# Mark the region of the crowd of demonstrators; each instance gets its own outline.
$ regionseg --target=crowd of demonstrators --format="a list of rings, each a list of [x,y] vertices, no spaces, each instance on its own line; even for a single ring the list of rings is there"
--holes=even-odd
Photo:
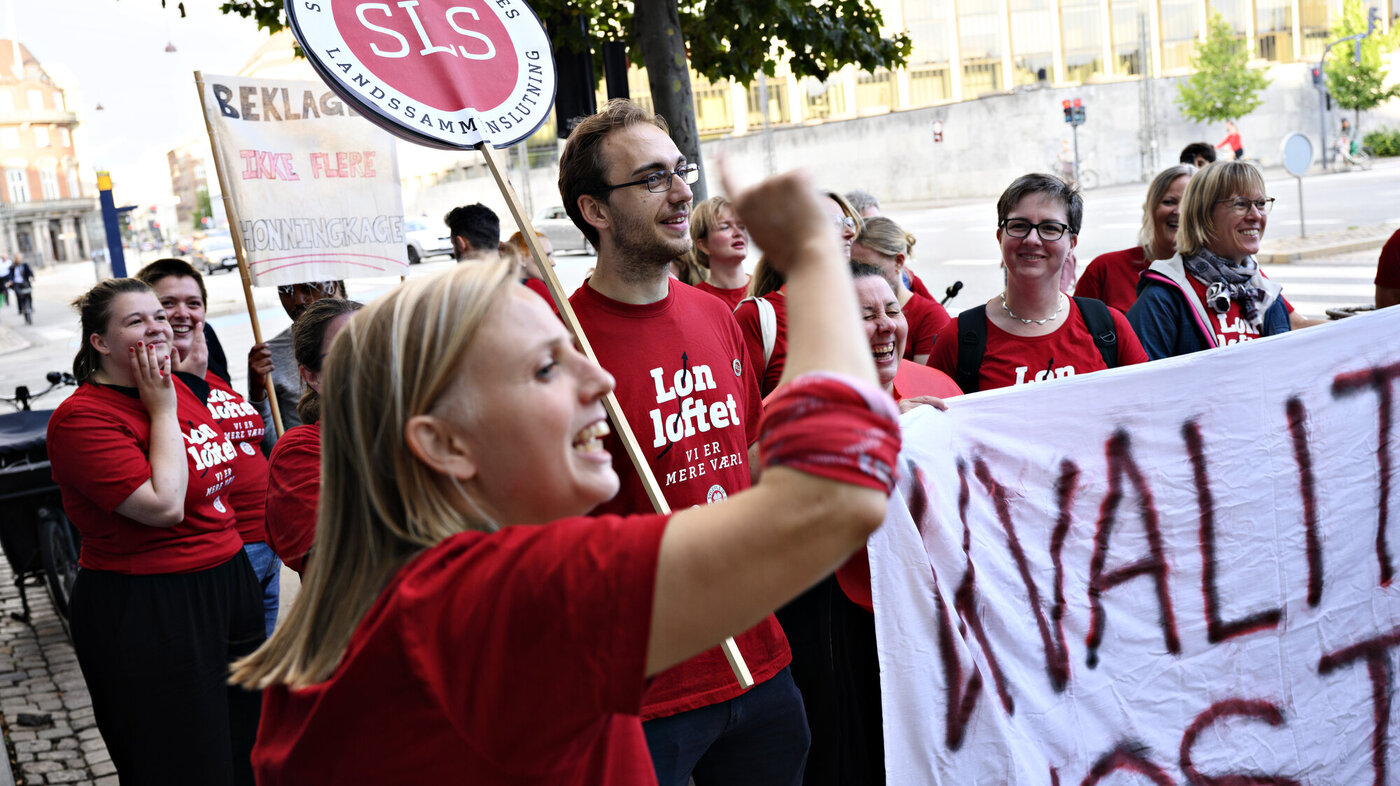
[[[737,210],[775,267],[786,274],[791,309],[790,385],[770,404],[760,435],[765,470],[757,485],[716,506],[687,507],[672,515],[582,516],[618,491],[602,403],[614,379],[580,354],[548,308],[497,266],[465,266],[399,287],[353,318],[334,343],[326,365],[323,485],[316,546],[297,606],[263,649],[235,667],[235,679],[264,689],[266,709],[255,759],[261,784],[364,781],[449,782],[572,784],[658,782],[640,713],[668,669],[753,625],[859,547],[882,519],[899,443],[894,407],[875,388],[868,347],[860,334],[849,276],[809,184],[790,174],[736,195]],[[662,273],[651,287],[665,296],[669,253],[683,237],[685,163],[651,121],[597,130],[586,120],[572,133],[561,162],[561,179],[594,232],[601,260],[592,282],[607,289],[623,250]],[[799,771],[774,779],[777,742],[765,735],[739,772],[696,770],[696,783],[793,782]],[[603,170],[575,184],[576,158],[595,137]],[[771,726],[742,712],[697,725],[702,733],[730,723]],[[608,189],[640,171],[658,188]],[[706,295],[695,311],[729,314]],[[458,359],[453,363],[418,363],[424,357]]]
[[[454,257],[457,262],[492,261],[499,258],[500,236],[500,220],[493,210],[479,203],[454,208],[445,215],[444,222],[449,230]]]
[[[47,437],[52,469],[66,512],[83,537],[70,608],[72,642],[92,700],[95,719],[122,782],[149,784],[252,784],[249,754],[258,723],[260,693],[227,685],[228,663],[253,651],[265,640],[262,591],[244,550],[230,502],[238,453],[202,400],[172,372],[181,352],[191,352],[199,333],[187,330],[177,339],[153,290],[137,279],[107,279],[76,300],[83,339],[72,368],[80,387],[50,416]]]
[[[760,258],[754,269],[749,288],[749,297],[734,310],[734,315],[743,333],[749,356],[758,372],[761,394],[766,397],[776,388],[784,374],[786,354],[786,298],[782,273]],[[823,208],[839,234],[839,246],[844,260],[849,261],[853,242],[863,225],[862,219],[841,193],[824,192]]]
[[[1061,270],[1077,242],[1084,206],[1077,188],[1052,175],[1033,174],[1020,177],[1005,190],[997,202],[997,236],[1006,277],[1005,289],[985,304],[965,311],[941,331],[928,364],[954,378],[964,392],[1020,385],[1147,361],[1147,356],[1122,313],[1094,299],[1068,297],[1060,289]]]
[[[1379,256],[1375,281],[1375,308],[1380,309],[1400,304],[1400,230],[1397,230],[1385,243]]]
[[[908,337],[902,357],[921,365],[927,362],[938,333],[951,319],[942,305],[928,297],[916,295],[906,284],[907,261],[911,258],[916,239],[890,219],[878,216],[867,219],[852,246],[852,258],[881,269],[893,287],[908,330]]]
[[[616,381],[615,395],[670,508],[677,510],[721,501],[751,486],[749,445],[758,438],[762,404],[745,345],[729,306],[710,294],[671,281],[669,261],[689,249],[690,185],[698,179],[698,166],[687,162],[667,133],[663,119],[630,102],[615,100],[574,128],[560,158],[559,189],[568,212],[598,251],[595,271],[569,299],[599,362]],[[640,706],[644,733],[660,786],[684,786],[693,775],[702,783],[799,784],[809,739],[802,703],[787,666],[791,659],[787,639],[771,613],[734,637],[756,685],[745,693],[717,645],[654,676]],[[594,507],[595,514],[636,515],[655,509],[620,440],[611,435],[603,441],[622,484],[616,495]]]
[[[1195,171],[1195,166],[1179,164],[1162,171],[1150,182],[1143,208],[1143,217],[1137,245],[1131,248],[1102,254],[1092,260],[1078,280],[1075,294],[1100,300],[1125,314],[1137,299],[1137,289],[1140,276],[1153,261],[1172,258],[1176,253],[1176,238],[1180,217],[1180,204],[1188,181]]]
[[[342,330],[352,314],[363,307],[359,302],[328,297],[312,304],[298,318],[293,327],[293,341],[296,361],[305,390],[296,408],[300,425],[287,430],[274,447],[268,463],[265,497],[267,536],[274,552],[295,572],[302,574],[314,537],[320,486],[321,440],[320,420],[323,365],[336,335]]]
[[[249,400],[264,418],[265,432],[262,447],[264,454],[270,454],[278,438],[273,422],[271,406],[268,401],[266,381],[271,378],[284,431],[302,424],[295,409],[305,390],[297,368],[292,335],[294,326],[290,325],[269,340],[252,346],[248,356],[248,370]],[[293,324],[312,303],[325,298],[347,299],[345,281],[337,280],[281,285],[277,287],[280,302]]]
[[[1175,356],[1289,331],[1291,325],[1279,285],[1262,275],[1255,260],[1274,200],[1266,196],[1264,179],[1256,167],[1244,161],[1222,161],[1208,166],[1189,180],[1184,195],[1177,238],[1178,255],[1170,259],[1155,261],[1141,277],[1139,298],[1127,315],[1135,332],[1152,359]]]
[[[153,289],[172,329],[174,350],[180,361],[175,364],[177,376],[203,402],[220,430],[236,448],[233,483],[228,487],[227,502],[235,510],[235,524],[261,589],[266,635],[270,635],[278,617],[281,562],[267,542],[265,499],[268,479],[267,459],[259,449],[267,428],[261,416],[228,382],[226,368],[221,376],[214,368],[206,337],[207,292],[201,274],[183,259],[161,259],[142,268],[135,276]]]
[[[747,296],[749,277],[742,267],[748,253],[748,237],[744,225],[738,220],[728,199],[717,195],[695,206],[690,219],[690,231],[695,261],[705,272],[705,279],[694,284],[697,288],[714,295],[726,303],[732,311]]]

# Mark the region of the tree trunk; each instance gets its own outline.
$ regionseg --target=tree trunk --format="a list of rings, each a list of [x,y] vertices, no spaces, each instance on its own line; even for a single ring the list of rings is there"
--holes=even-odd
[[[670,128],[670,137],[690,163],[701,164],[701,178],[692,188],[695,203],[703,201],[707,196],[705,172],[701,159],[698,133],[684,37],[680,28],[677,0],[645,0],[634,5],[634,38],[646,68],[655,111],[665,118]]]

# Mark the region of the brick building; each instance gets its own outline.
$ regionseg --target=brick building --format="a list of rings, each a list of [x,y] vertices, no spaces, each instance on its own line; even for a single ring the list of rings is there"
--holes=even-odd
[[[63,90],[51,79],[31,53],[19,42],[0,39],[0,248],[12,255],[18,253],[35,265],[88,258],[93,250],[88,226],[98,212],[95,196],[83,196],[73,135],[78,122],[76,114],[68,107]]]

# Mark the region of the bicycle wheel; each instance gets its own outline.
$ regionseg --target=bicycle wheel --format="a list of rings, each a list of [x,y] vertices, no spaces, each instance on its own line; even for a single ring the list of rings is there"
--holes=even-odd
[[[47,587],[56,610],[66,626],[72,590],[78,571],[78,552],[72,527],[64,513],[41,511],[43,518],[40,524],[39,543]]]
[[[1373,163],[1371,155],[1368,148],[1362,148],[1353,153],[1352,157],[1354,165],[1363,170],[1369,170]]]
[[[1089,190],[1097,188],[1099,184],[1099,178],[1096,170],[1086,169],[1082,169],[1079,174],[1079,180],[1078,184],[1082,190]]]

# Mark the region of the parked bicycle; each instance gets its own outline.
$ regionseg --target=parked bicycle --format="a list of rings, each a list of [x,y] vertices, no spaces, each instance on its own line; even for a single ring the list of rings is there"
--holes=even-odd
[[[52,480],[46,446],[46,429],[52,410],[31,410],[31,402],[60,387],[77,384],[72,375],[65,372],[50,372],[47,376],[49,387],[33,395],[26,386],[17,386],[14,397],[0,397],[14,408],[14,412],[0,416],[0,545],[15,577],[15,583],[20,592],[23,612],[11,614],[16,620],[31,622],[31,610],[26,588],[42,584],[46,587],[61,622],[67,630],[70,596],[77,575],[80,536],[64,513],[58,488]]]

